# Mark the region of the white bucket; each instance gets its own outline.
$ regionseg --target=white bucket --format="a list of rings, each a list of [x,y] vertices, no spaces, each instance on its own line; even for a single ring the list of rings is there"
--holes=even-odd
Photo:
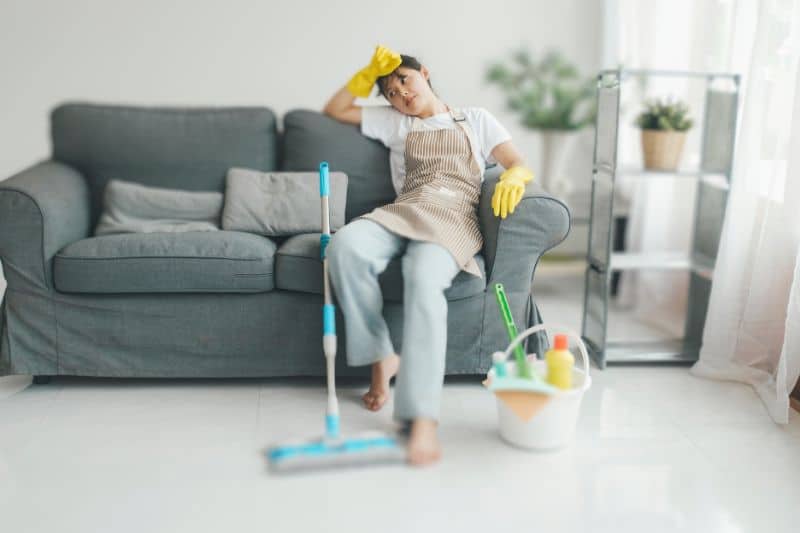
[[[503,401],[496,397],[498,410],[499,430],[502,439],[515,446],[527,449],[543,451],[558,449],[568,445],[573,439],[578,418],[580,406],[584,393],[591,385],[591,378],[589,374],[589,360],[586,348],[580,337],[566,328],[540,324],[523,331],[509,346],[504,353],[506,360],[517,344],[532,334],[542,330],[556,331],[564,333],[577,342],[583,364],[583,369],[573,368],[572,382],[573,388],[566,390],[559,390],[552,395],[547,403],[528,421],[524,421],[511,410]],[[545,379],[547,371],[546,362],[542,360],[532,360],[535,370]],[[515,361],[506,361],[507,373],[512,374],[515,368]],[[493,367],[487,375],[493,380],[495,372]]]

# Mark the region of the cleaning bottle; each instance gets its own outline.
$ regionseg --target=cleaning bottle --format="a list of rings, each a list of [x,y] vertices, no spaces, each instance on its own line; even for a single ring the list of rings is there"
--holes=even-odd
[[[554,346],[546,352],[545,357],[547,368],[547,376],[546,381],[550,384],[561,389],[572,389],[572,372],[574,364],[574,356],[568,349],[568,339],[566,334],[556,334],[554,337]]]

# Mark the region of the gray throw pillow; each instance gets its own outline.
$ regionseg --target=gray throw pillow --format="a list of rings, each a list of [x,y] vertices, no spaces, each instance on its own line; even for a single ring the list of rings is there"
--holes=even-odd
[[[130,233],[208,231],[219,230],[219,219],[223,203],[223,195],[218,192],[201,192],[159,188],[118,180],[110,180],[105,188],[103,210],[95,230],[95,235]]]
[[[264,172],[240,168],[232,168],[227,172],[225,202],[222,215],[222,229],[249,232],[272,237],[295,235],[301,233],[321,232],[321,203],[319,185],[319,174],[315,172]],[[330,172],[329,205],[332,232],[344,225],[348,176],[341,172]]]

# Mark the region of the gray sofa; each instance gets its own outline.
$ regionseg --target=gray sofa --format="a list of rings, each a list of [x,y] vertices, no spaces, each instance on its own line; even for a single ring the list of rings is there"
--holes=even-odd
[[[223,191],[226,171],[233,166],[263,170],[314,171],[322,159],[349,175],[346,220],[393,200],[386,148],[360,135],[359,130],[313,111],[298,110],[287,113],[280,133],[274,113],[265,108],[225,108],[195,109],[143,108],[70,103],[57,107],[51,114],[52,157],[0,182],[0,258],[8,285],[0,309],[0,374],[30,374],[43,377],[58,375],[125,377],[255,377],[324,374],[321,346],[321,265],[318,252],[319,234],[304,234],[278,240],[231,231],[93,236],[105,183],[112,178],[177,189]],[[514,214],[502,221],[491,214],[490,199],[496,178],[488,177],[484,185],[479,214],[486,243],[478,259],[487,276],[483,280],[460,272],[449,292],[447,374],[476,374],[487,370],[492,352],[508,344],[491,285],[503,282],[519,329],[542,320],[529,290],[540,255],[564,239],[571,225],[567,207],[532,183]],[[396,348],[401,352],[402,284],[398,260],[380,277],[385,297],[385,313]],[[363,374],[365,370],[345,367],[343,317],[339,314],[339,369],[344,374]],[[529,350],[541,350],[547,339],[533,338]]]

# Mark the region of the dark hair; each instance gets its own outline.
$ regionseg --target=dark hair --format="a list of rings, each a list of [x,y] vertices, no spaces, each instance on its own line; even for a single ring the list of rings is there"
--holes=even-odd
[[[401,64],[396,68],[404,67],[419,71],[421,71],[422,65],[418,59],[412,56],[401,54]],[[394,75],[397,69],[391,73],[380,77],[376,81],[380,94],[388,99],[385,90],[385,85],[393,74]],[[432,88],[430,80],[428,78],[428,85]]]

